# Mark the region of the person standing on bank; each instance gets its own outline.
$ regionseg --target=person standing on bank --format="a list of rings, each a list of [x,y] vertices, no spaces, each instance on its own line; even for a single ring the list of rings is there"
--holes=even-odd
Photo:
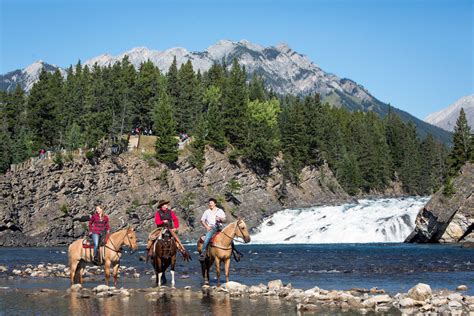
[[[89,222],[89,229],[94,245],[94,258],[93,262],[98,265],[99,261],[98,254],[99,242],[101,235],[110,233],[109,217],[105,214],[103,209],[100,204],[96,206],[96,210]]]
[[[201,218],[201,223],[207,231],[200,256],[199,260],[204,262],[207,252],[207,248],[212,237],[216,232],[220,230],[220,224],[224,222],[226,218],[223,210],[217,207],[217,201],[213,198],[209,198],[209,208],[204,213]]]

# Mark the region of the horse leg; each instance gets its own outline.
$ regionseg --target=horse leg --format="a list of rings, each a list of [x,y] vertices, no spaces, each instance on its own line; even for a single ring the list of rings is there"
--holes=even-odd
[[[154,257],[150,260],[152,260],[153,267],[155,272],[155,287],[158,287],[158,265],[157,260],[159,260],[155,257]]]
[[[166,271],[170,264],[170,259],[168,258],[162,261],[162,279],[161,281],[163,285],[167,284],[166,273]]]
[[[105,273],[105,277],[106,285],[109,286],[110,276],[110,262],[108,259],[105,263],[104,268]]]
[[[217,286],[220,286],[220,260],[217,256],[215,259],[215,264],[217,279]]]
[[[157,256],[156,260],[157,268],[157,286],[160,287],[161,287],[161,280],[163,272],[162,271],[162,262],[161,258]]]
[[[231,260],[230,259],[229,257],[228,259],[226,259],[224,263],[225,265],[225,270],[226,282],[229,282],[230,265]]]
[[[119,267],[119,262],[117,262],[113,267],[113,273],[114,283],[114,287],[117,287],[117,283]]]
[[[201,261],[200,264],[201,262],[201,267],[202,279],[204,280],[204,284],[209,284],[209,280],[210,279],[206,278],[207,265],[206,263]]]
[[[78,266],[76,270],[76,274],[78,282],[82,285],[83,283],[83,277],[85,270],[85,265],[86,265],[84,261],[82,260],[80,260]]]
[[[176,253],[175,255],[171,257],[171,276],[172,278],[171,285],[174,289],[175,285],[175,271],[176,257]]]
[[[76,273],[79,262],[75,260],[70,260],[72,261],[70,267],[70,279],[71,285],[75,284],[76,282]]]

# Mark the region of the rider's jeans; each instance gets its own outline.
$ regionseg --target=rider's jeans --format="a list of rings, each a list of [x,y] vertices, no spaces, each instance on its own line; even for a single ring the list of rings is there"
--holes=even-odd
[[[202,249],[202,253],[204,254],[206,253],[206,249],[212,237],[218,230],[219,229],[215,226],[212,226],[210,231],[208,231],[205,237],[205,238]]]
[[[98,253],[98,247],[100,235],[98,234],[92,234],[92,238],[94,245],[94,256],[96,257]]]

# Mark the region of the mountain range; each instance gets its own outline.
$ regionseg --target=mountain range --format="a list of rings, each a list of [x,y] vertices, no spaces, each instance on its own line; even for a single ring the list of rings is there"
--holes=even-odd
[[[426,117],[425,121],[433,125],[437,126],[446,130],[452,132],[456,124],[457,119],[462,108],[464,109],[468,123],[472,130],[474,130],[474,94],[465,96],[456,101],[446,108],[440,111],[431,114]]]
[[[105,54],[93,58],[84,62],[84,65],[92,66],[96,63],[99,67],[113,64],[127,55],[131,63],[138,68],[145,60],[150,60],[163,72],[167,72],[175,56],[179,66],[190,59],[195,70],[206,71],[215,63],[225,62],[230,66],[233,59],[237,58],[241,66],[245,66],[249,77],[255,72],[263,78],[267,87],[278,94],[306,95],[315,93],[319,93],[323,100],[335,106],[342,106],[354,111],[374,111],[383,117],[388,114],[390,110],[399,115],[405,122],[412,121],[416,124],[419,134],[423,137],[429,133],[444,143],[451,143],[451,134],[446,131],[421,120],[402,110],[392,107],[376,98],[363,86],[348,78],[341,78],[334,74],[326,72],[314,63],[306,56],[291,49],[288,45],[283,43],[275,46],[264,47],[245,40],[237,41],[221,40],[201,52],[191,52],[182,47],[171,48],[164,51],[152,50],[142,47],[137,47],[116,56]],[[65,70],[57,66],[39,61],[21,70],[16,70],[0,76],[0,89],[10,91],[19,85],[28,91],[38,79],[40,71],[43,67],[48,71],[54,71],[58,69],[65,75]]]

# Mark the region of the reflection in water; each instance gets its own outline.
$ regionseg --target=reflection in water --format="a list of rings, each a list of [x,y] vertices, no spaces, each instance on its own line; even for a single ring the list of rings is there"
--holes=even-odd
[[[25,315],[75,315],[79,316],[98,315],[167,315],[171,316],[180,315],[217,315],[221,316],[234,315],[251,315],[296,314],[296,308],[294,302],[281,302],[278,298],[260,297],[256,300],[243,297],[231,297],[226,293],[212,292],[203,293],[196,291],[189,291],[180,289],[174,290],[167,289],[156,294],[152,300],[146,296],[150,292],[133,292],[130,297],[115,296],[107,297],[98,297],[89,290],[90,297],[81,297],[74,293],[64,295],[60,293],[46,294],[25,290],[0,292],[0,315],[20,314]]]

